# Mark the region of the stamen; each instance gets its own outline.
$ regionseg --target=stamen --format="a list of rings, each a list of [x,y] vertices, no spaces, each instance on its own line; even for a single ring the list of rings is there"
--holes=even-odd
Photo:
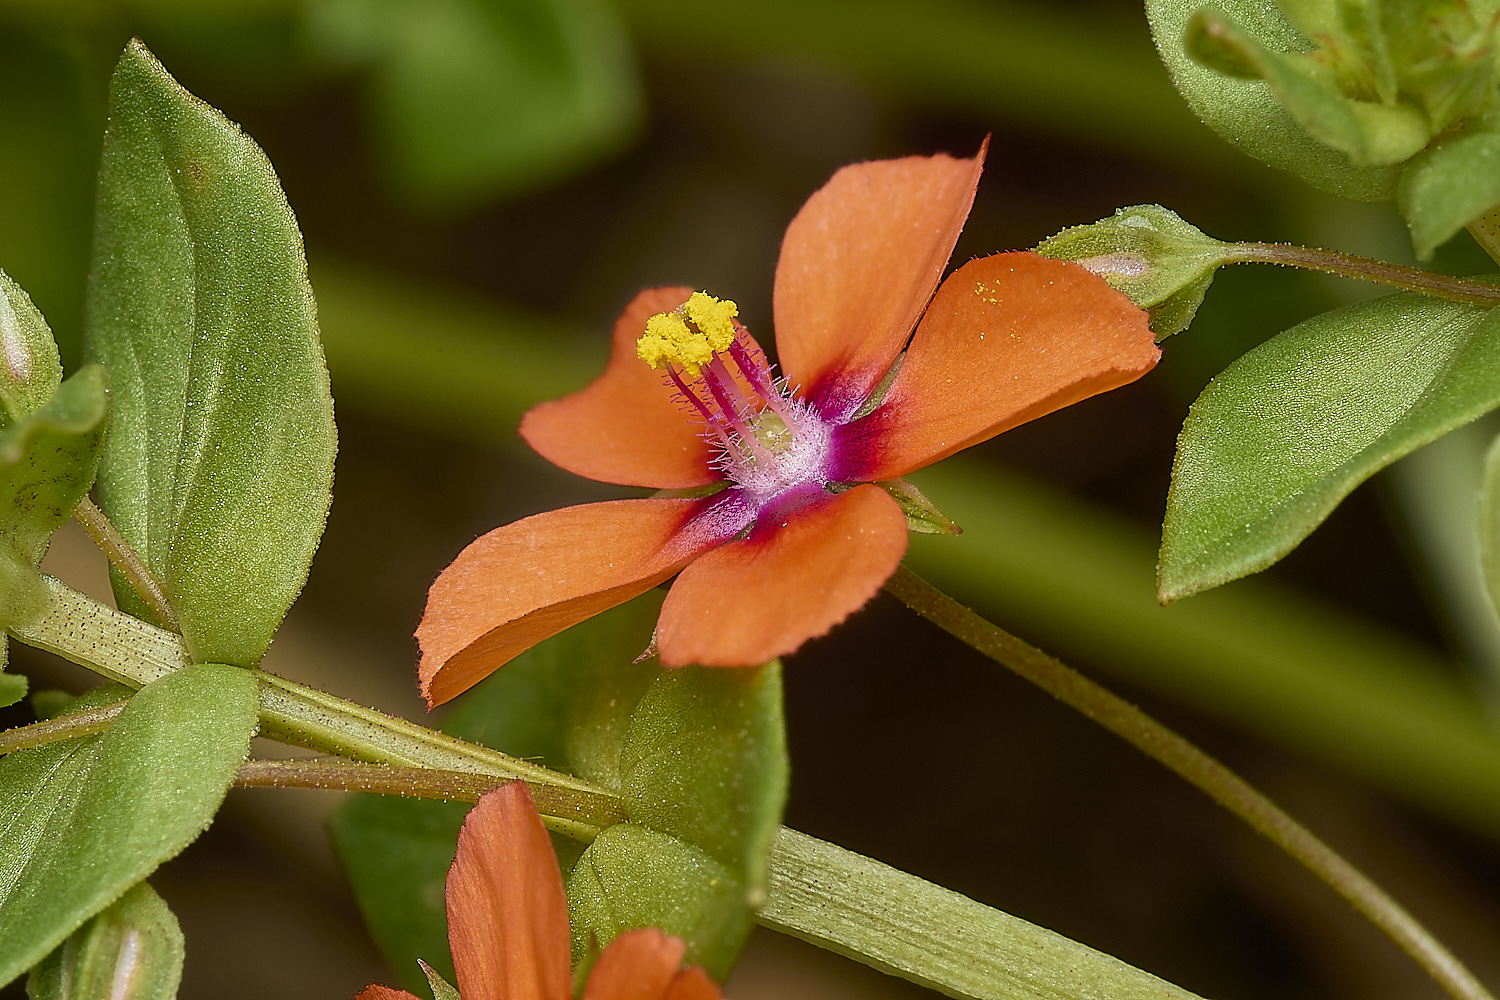
[[[744,442],[755,459],[761,462],[769,461],[770,456],[760,442],[757,435],[745,424],[739,403],[734,397],[739,395],[738,388],[719,359],[715,358],[703,375],[706,384],[723,412],[725,421],[734,429],[740,441]]]
[[[769,408],[785,421],[787,417],[785,402],[769,375],[769,366],[762,355],[758,358],[752,354],[747,344],[748,336],[737,336],[729,347],[729,353],[736,365],[764,403]],[[736,325],[738,334],[744,333],[743,328]]]
[[[722,445],[727,449],[733,446],[731,441],[721,425],[716,415],[683,380],[674,367],[668,366],[667,371],[668,377],[683,396],[694,405],[703,417],[706,424],[719,438]]]
[[[701,292],[696,292],[681,306],[672,312],[653,315],[647,320],[645,332],[637,341],[637,356],[655,370],[670,364],[679,365],[694,377],[717,353],[726,349],[734,341],[737,304],[728,300],[720,300]]]

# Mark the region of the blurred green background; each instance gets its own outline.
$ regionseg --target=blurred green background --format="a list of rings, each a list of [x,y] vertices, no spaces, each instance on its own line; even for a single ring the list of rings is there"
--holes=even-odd
[[[1237,154],[1189,115],[1156,59],[1140,6],[1126,0],[305,0],[0,0],[0,265],[31,293],[76,365],[107,76],[125,40],[140,35],[186,87],[240,123],[271,157],[304,230],[342,431],[333,515],[306,592],[268,658],[267,667],[418,719],[412,634],[430,580],[472,537],[510,519],[560,505],[629,494],[556,471],[524,448],[513,429],[527,406],[581,386],[601,368],[613,314],[641,286],[680,282],[736,299],[751,330],[770,341],[770,293],[781,232],[802,201],[844,162],[941,151],[967,156],[991,133],[990,163],[955,259],[1024,246],[1125,205],[1158,201],[1219,238],[1296,241],[1409,261],[1404,231],[1393,209],[1331,199]],[[1466,588],[1465,514],[1482,436],[1428,450],[1355,493],[1318,533],[1273,571],[1163,610],[1153,600],[1154,551],[1177,429],[1189,403],[1213,374],[1267,335],[1369,290],[1292,271],[1232,269],[1219,277],[1193,329],[1167,342],[1164,363],[1144,381],[1014,431],[917,479],[967,534],[913,541],[913,565],[956,596],[1137,699],[1241,770],[1388,886],[1492,984],[1500,983],[1500,744],[1491,707],[1493,613]],[[788,660],[786,678],[794,773],[788,823],[1069,935],[1207,996],[1231,1000],[1437,996],[1415,967],[1321,886],[1168,773],[884,599]],[[183,997],[349,997],[373,977],[392,981],[367,938],[321,833],[333,794],[238,790],[212,831],[152,880],[180,917],[189,943]],[[762,931],[729,986],[730,997],[914,997],[920,990]],[[48,568],[102,595],[102,562],[78,532],[59,535]],[[40,686],[87,686],[88,674],[20,648],[14,662]],[[1435,265],[1458,274],[1491,268],[1464,236]]]

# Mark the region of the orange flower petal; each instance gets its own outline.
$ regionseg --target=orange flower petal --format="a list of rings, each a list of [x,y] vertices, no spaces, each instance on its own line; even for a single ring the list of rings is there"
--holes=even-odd
[[[661,1000],[677,974],[685,948],[681,938],[666,935],[655,927],[624,932],[616,937],[599,956],[590,972],[581,1000]]]
[[[663,381],[663,373],[650,368],[636,356],[636,344],[650,316],[677,308],[693,291],[684,287],[660,287],[641,292],[627,306],[614,325],[611,357],[604,373],[579,392],[534,407],[523,418],[519,432],[535,451],[560,467],[598,481],[655,488],[683,488],[708,484],[723,478],[709,466],[710,448],[700,434],[702,427]]]
[[[449,935],[460,992],[466,1000],[571,1000],[570,943],[567,903],[557,861],[548,836],[525,784],[517,781],[485,794],[469,813],[460,832],[455,859],[447,877],[446,890]]]
[[[952,274],[939,290],[915,334],[900,371],[882,405],[866,417],[838,429],[837,446],[845,464],[836,473],[847,481],[877,481],[904,475],[1018,425],[1088,397],[1134,381],[1152,368],[1160,357],[1144,310],[1081,266],[1020,251],[973,260]]]
[[[422,652],[418,685],[432,707],[463,692],[524,650],[578,622],[625,601],[664,581],[703,549],[736,532],[742,521],[714,528],[717,498],[624,500],[579,506],[535,515],[491,531],[468,546],[433,583],[424,616],[416,634]]]
[[[896,569],[908,543],[905,517],[896,502],[880,487],[866,485],[832,496],[820,492],[801,508],[766,512],[748,538],[723,544],[684,569],[666,599],[658,623],[658,650],[662,664],[670,665],[742,666],[762,663],[797,649],[805,640],[824,634],[867,602]]]
[[[868,162],[844,167],[802,207],[785,234],[775,276],[774,313],[779,361],[791,385],[801,385],[804,397],[816,400],[821,414],[832,419],[845,418],[861,404],[900,352],[940,279],[972,204],[989,140],[975,158],[962,160],[943,155]]]
[[[355,1000],[419,1000],[416,996],[406,991],[394,989],[377,984],[371,984],[358,994]]]
[[[701,967],[693,966],[679,973],[668,989],[662,1000],[724,1000],[719,986],[704,971]]]

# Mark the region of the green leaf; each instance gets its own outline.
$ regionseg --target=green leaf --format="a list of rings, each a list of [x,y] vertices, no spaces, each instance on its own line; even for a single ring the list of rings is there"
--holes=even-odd
[[[1156,46],[1175,86],[1195,113],[1224,138],[1259,160],[1296,174],[1317,188],[1360,201],[1380,201],[1394,196],[1399,170],[1393,166],[1358,166],[1344,153],[1310,137],[1281,103],[1264,80],[1232,78],[1191,59],[1184,44],[1190,19],[1203,5],[1201,0],[1147,0],[1146,8]],[[1219,0],[1215,8],[1234,24],[1242,36],[1276,52],[1303,52],[1312,46],[1278,10],[1276,5],[1255,0]]]
[[[921,534],[957,535],[962,533],[962,528],[938,509],[915,485],[900,477],[877,484],[896,500],[905,515],[909,531]]]
[[[266,156],[235,125],[182,89],[139,42],[125,50],[111,84],[110,116],[100,172],[95,252],[86,317],[86,352],[110,368],[116,411],[99,475],[100,504],[163,583],[194,661],[254,665],[304,582],[330,504],[335,435],[327,380],[297,226]],[[117,577],[114,590],[121,607],[142,618],[150,616],[128,586]]]
[[[611,826],[590,845],[574,867],[567,883],[572,922],[573,957],[580,970],[588,968],[599,951],[623,931],[651,925],[682,938],[686,944],[685,963],[702,965],[716,981],[726,978],[753,924],[752,910],[745,905],[746,885],[734,870],[689,842],[634,823]]]
[[[148,884],[142,881],[77,931],[33,970],[26,987],[30,1000],[176,1000],[184,956],[184,939],[174,914]]]
[[[44,406],[0,431],[0,627],[16,626],[35,616],[45,605],[48,596],[36,568],[45,553],[52,533],[68,520],[93,481],[105,435],[109,405],[106,375],[99,366],[90,364],[63,383]]]
[[[0,270],[0,429],[42,407],[57,389],[62,377],[57,345],[45,320],[22,288]]]
[[[327,59],[347,64],[373,63],[372,109],[394,178],[404,195],[420,205],[447,209],[549,183],[622,146],[638,130],[644,106],[628,38],[610,5],[600,0],[321,0],[308,10],[308,34]]]
[[[455,854],[458,833],[469,808],[468,804],[427,801],[363,794],[352,795],[329,819],[329,834],[371,935],[408,991],[419,992],[426,980],[416,962],[424,960],[451,979],[454,972],[446,931],[445,880]]]
[[[1340,81],[1323,66],[1298,52],[1284,53],[1261,44],[1207,7],[1190,18],[1184,44],[1189,54],[1211,68],[1238,78],[1259,76],[1299,125],[1313,138],[1345,154],[1354,165],[1379,166],[1401,163],[1422,150],[1434,131],[1424,113],[1405,102],[1384,103],[1353,99],[1341,90]]]
[[[0,859],[0,985],[11,980],[40,961],[83,924],[192,842],[210,823],[245,756],[258,719],[258,687],[251,672],[215,663],[183,668],[143,688],[130,701],[105,734],[8,754],[0,763],[0,835],[8,849]],[[89,694],[76,707],[88,707],[118,699],[122,690],[113,686]]]
[[[601,947],[628,926],[658,926],[688,941],[687,959],[722,979],[745,941],[754,908],[764,897],[766,853],[779,823],[788,784],[779,669],[775,664],[746,670],[659,667],[655,660],[632,662],[649,644],[663,595],[651,593],[567,630],[519,657],[466,694],[446,720],[444,731],[574,774],[622,794],[630,821],[604,831],[579,857],[577,846],[554,837],[574,912],[575,958],[588,960],[590,933]],[[452,858],[463,810],[431,804],[356,797],[341,809],[332,826],[335,843],[379,944],[399,971],[420,957],[432,961],[443,935],[440,881]]]
[[[1449,139],[1417,156],[1403,174],[1398,191],[1398,206],[1410,229],[1414,249],[1419,259],[1429,260],[1436,248],[1458,233],[1465,226],[1500,204],[1500,132],[1476,132]]]
[[[1358,484],[1395,459],[1500,405],[1500,314],[1404,292],[1360,303],[1311,318],[1250,351],[1213,381],[1194,404],[1181,434],[1163,530],[1158,585],[1162,601],[1174,600],[1265,568],[1290,551]]]
[[[1071,227],[1043,241],[1035,250],[1043,256],[1074,261],[1104,278],[1113,287],[1127,294],[1136,305],[1150,310],[1150,327],[1160,341],[1187,328],[1200,305],[1218,267],[1232,260],[1232,245],[1208,237],[1172,211],[1157,205],[1139,205],[1118,209],[1113,216],[1093,224]]]
[[[3,672],[7,655],[5,648],[8,638],[0,637],[0,708],[16,704],[26,697],[28,689],[28,678],[24,675]]]

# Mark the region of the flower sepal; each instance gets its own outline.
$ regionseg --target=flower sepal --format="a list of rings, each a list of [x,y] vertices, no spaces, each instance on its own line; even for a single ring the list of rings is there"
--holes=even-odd
[[[914,533],[927,534],[956,535],[963,533],[963,528],[944,514],[915,485],[900,477],[874,484],[885,490],[897,502],[906,518],[908,530]]]

